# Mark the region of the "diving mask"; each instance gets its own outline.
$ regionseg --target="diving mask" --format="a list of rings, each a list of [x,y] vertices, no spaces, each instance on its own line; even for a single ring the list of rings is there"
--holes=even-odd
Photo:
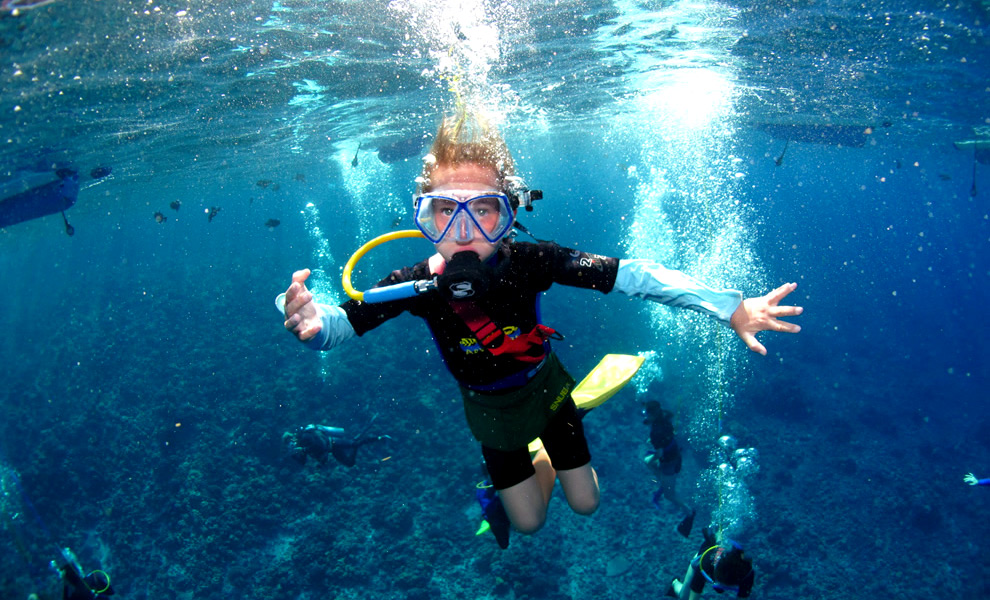
[[[480,192],[476,190],[447,190],[440,193],[426,193],[414,197],[414,221],[417,227],[429,241],[435,244],[445,239],[461,242],[467,242],[474,239],[476,230],[488,243],[496,243],[508,233],[514,221],[514,215],[509,198],[506,194],[494,191]]]

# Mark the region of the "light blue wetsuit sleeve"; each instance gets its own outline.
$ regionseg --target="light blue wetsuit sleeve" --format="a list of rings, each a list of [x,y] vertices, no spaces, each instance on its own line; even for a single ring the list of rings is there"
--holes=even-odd
[[[315,350],[329,350],[356,336],[356,332],[350,323],[344,310],[338,306],[327,305],[316,303],[322,322],[322,329],[317,335],[303,343],[308,347]]]
[[[349,321],[345,312],[341,307],[315,303],[322,323],[321,331],[311,339],[303,343],[308,347],[315,350],[328,350],[356,336],[356,333]],[[275,300],[276,307],[284,316],[284,305],[285,293],[278,295]]]
[[[635,297],[642,298],[668,305],[692,310],[716,317],[723,324],[728,325],[732,315],[742,301],[742,293],[732,289],[720,290],[711,288],[699,281],[679,271],[668,269],[653,261],[642,259],[621,259],[619,263],[618,273],[613,290]]]

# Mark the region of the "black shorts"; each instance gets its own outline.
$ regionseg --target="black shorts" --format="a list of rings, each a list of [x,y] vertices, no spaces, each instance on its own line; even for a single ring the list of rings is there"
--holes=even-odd
[[[577,468],[590,463],[591,457],[584,434],[582,421],[572,399],[568,398],[558,411],[550,420],[539,437],[550,458],[553,467],[557,470],[567,470]],[[496,490],[501,490],[520,483],[536,473],[527,447],[509,451],[501,451],[481,445],[490,479]]]

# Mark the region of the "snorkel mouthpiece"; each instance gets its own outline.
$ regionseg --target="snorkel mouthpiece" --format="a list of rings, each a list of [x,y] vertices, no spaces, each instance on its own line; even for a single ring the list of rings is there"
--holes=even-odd
[[[438,278],[438,288],[441,293],[450,300],[464,300],[480,298],[488,291],[492,272],[491,267],[481,261],[479,254],[475,252],[466,250],[454,254],[446,264],[443,272]]]

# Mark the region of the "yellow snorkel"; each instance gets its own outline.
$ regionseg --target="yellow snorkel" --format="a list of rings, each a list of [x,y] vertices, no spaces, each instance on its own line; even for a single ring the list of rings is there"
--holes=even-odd
[[[383,302],[412,297],[436,289],[436,280],[420,280],[401,283],[395,285],[369,289],[364,292],[358,291],[353,287],[351,279],[352,272],[357,263],[367,252],[381,244],[393,240],[407,238],[426,238],[420,230],[402,230],[381,235],[369,241],[360,247],[350,258],[345,265],[342,274],[342,286],[348,296],[356,301],[374,303]]]

